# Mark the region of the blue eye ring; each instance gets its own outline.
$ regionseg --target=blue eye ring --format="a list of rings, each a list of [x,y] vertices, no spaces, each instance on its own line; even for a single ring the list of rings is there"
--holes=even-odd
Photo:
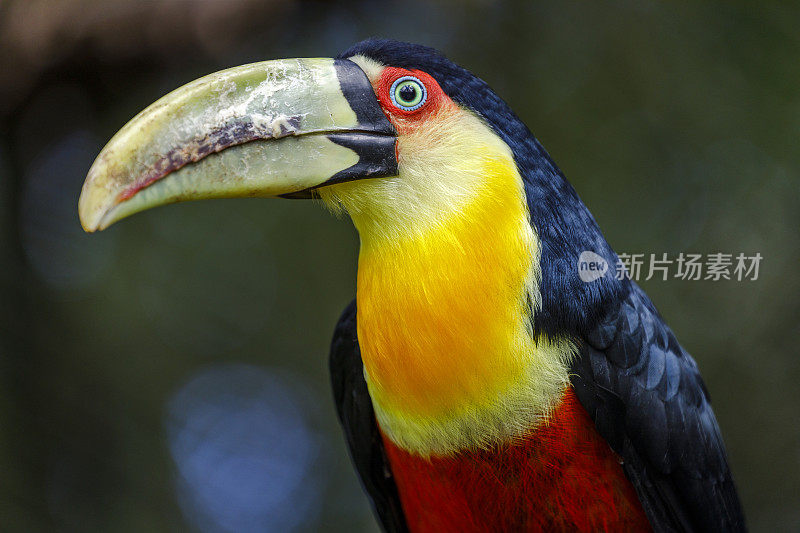
[[[413,76],[402,76],[393,82],[389,92],[392,103],[399,109],[406,111],[413,111],[420,108],[427,101],[427,90],[423,82]]]

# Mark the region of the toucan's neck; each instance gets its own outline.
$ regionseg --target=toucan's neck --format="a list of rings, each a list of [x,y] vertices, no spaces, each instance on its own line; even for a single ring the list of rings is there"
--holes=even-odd
[[[358,333],[368,385],[379,422],[385,434],[403,448],[425,455],[451,453],[518,437],[548,413],[560,396],[567,382],[566,363],[570,347],[551,344],[544,338],[535,343],[530,328],[538,297],[538,242],[530,224],[521,181],[510,154],[486,152],[469,174],[480,178],[469,193],[469,175],[460,176],[466,182],[464,191],[450,209],[437,205],[416,205],[415,227],[403,234],[376,221],[351,213],[361,236],[358,276]]]

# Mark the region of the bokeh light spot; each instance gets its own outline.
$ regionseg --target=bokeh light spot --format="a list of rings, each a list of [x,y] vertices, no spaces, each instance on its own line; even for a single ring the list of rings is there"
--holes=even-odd
[[[326,480],[325,469],[317,468],[321,447],[320,436],[310,426],[299,387],[288,379],[267,369],[249,365],[216,365],[195,375],[169,400],[166,423],[169,449],[177,468],[176,488],[180,506],[187,520],[198,530],[211,532],[290,531],[314,523]]]

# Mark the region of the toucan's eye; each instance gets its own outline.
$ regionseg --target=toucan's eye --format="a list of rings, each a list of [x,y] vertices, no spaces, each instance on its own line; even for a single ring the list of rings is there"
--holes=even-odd
[[[411,76],[404,76],[397,79],[392,85],[390,92],[390,96],[393,104],[401,110],[410,111],[416,110],[424,104],[427,98],[427,92],[423,83],[415,77]]]

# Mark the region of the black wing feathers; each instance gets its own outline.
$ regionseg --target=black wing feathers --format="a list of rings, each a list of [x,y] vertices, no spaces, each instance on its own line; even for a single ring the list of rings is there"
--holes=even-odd
[[[683,350],[646,295],[634,282],[627,298],[589,333],[572,369],[572,381],[581,402],[588,410],[600,433],[624,460],[623,468],[635,487],[646,512],[656,531],[740,531],[745,529],[743,514],[730,472],[719,429],[695,361]]]
[[[330,369],[335,402],[339,418],[344,431],[352,459],[362,483],[372,502],[375,511],[385,531],[389,533],[406,532],[407,528],[396,485],[388,463],[364,377],[360,351],[357,338],[355,300],[344,311],[334,332],[330,355]]]

